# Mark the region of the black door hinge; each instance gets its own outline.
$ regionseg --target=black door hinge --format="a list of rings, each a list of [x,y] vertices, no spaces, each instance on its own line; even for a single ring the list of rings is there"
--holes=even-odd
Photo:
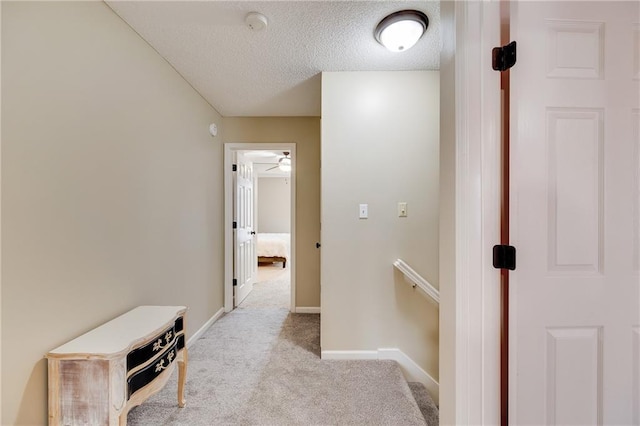
[[[235,221],[233,221],[232,226],[233,229],[237,229],[237,222]]]
[[[514,66],[516,62],[516,43],[517,42],[513,41],[506,45],[501,47],[497,47],[493,48],[492,53],[492,66],[493,70],[500,71],[504,71]]]
[[[234,285],[232,286],[237,286],[237,279],[233,279],[232,284]]]
[[[508,245],[495,245],[493,248],[493,267],[497,269],[501,269],[516,270],[516,248],[512,246]]]
[[[235,172],[237,171],[237,164],[233,164],[232,167],[232,171]]]

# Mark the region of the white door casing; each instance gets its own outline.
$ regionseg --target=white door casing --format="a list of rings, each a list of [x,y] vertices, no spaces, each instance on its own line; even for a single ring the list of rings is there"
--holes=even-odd
[[[491,50],[500,44],[500,1],[469,2],[441,2],[441,19],[443,46],[441,54],[440,190],[440,343],[439,369],[440,387],[440,425],[494,425],[500,422],[500,272],[492,267],[491,257],[493,245],[500,242],[500,74],[492,70]]]
[[[291,303],[290,308],[291,312],[295,312],[296,291],[296,172],[296,143],[289,142],[277,143],[254,143],[234,142],[224,144],[224,274],[224,310],[228,313],[234,309],[234,290],[232,284],[234,276],[234,238],[235,234],[232,225],[235,207],[234,194],[236,189],[235,174],[232,170],[236,157],[236,152],[245,150],[252,151],[258,150],[281,151],[291,152],[292,162],[290,198],[291,202],[291,225],[290,258],[289,262],[291,286]]]
[[[254,183],[253,166],[251,162],[245,159],[242,151],[237,151],[236,156],[236,163],[234,201],[234,222],[236,226],[234,230],[234,277],[236,285],[234,287],[234,307],[238,306],[251,291],[256,278],[257,265],[254,204]]]
[[[510,277],[509,414],[510,424],[640,424],[640,337],[638,256],[639,236],[638,215],[639,167],[638,132],[640,32],[638,2],[514,2],[511,7],[511,38],[518,42],[518,62],[511,71],[511,138],[510,227],[511,242],[518,250],[517,268]]]

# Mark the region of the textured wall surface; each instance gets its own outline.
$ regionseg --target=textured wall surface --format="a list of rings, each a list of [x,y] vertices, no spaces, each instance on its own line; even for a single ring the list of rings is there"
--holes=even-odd
[[[291,211],[290,178],[272,177],[267,178],[258,178],[258,232],[265,233],[289,233],[291,230],[290,223]]]
[[[322,333],[322,351],[375,350],[382,348],[399,348],[434,378],[438,378],[438,306],[422,293],[413,289],[392,266],[395,259],[402,259],[438,288],[439,265],[439,73],[435,71],[412,72],[349,72],[323,73],[322,150]],[[408,217],[398,217],[398,202],[407,202]],[[360,203],[368,204],[368,219],[358,219]]]
[[[320,307],[320,251],[314,245],[320,240],[320,119],[316,117],[263,117],[259,118],[228,117],[224,118],[225,142],[263,143],[296,142],[296,240],[296,307]]]
[[[102,2],[2,2],[2,425],[41,425],[47,423],[47,367],[43,357],[48,351],[138,305],[188,305],[188,334],[195,332],[222,306],[223,255],[222,144],[208,134],[208,123],[221,121],[220,115],[144,41]]]

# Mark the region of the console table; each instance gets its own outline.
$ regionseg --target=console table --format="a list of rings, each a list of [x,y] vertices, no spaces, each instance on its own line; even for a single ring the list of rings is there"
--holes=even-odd
[[[46,356],[48,360],[48,381],[49,425],[126,425],[128,410],[140,404],[166,384],[174,368],[178,364],[178,406],[185,407],[184,390],[187,362],[187,351],[185,343],[186,306],[140,306],[49,352]]]

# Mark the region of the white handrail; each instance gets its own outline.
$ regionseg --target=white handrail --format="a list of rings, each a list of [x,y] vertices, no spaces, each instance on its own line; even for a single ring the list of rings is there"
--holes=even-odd
[[[400,259],[397,259],[393,264],[395,268],[402,272],[415,289],[416,285],[418,287],[439,304],[440,300],[439,295],[439,291],[425,279],[422,277],[406,263]]]

